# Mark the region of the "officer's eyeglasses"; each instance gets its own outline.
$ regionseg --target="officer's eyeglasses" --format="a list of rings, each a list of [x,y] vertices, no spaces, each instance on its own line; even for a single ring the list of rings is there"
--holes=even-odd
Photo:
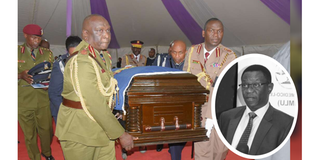
[[[268,82],[264,83],[260,83],[246,84],[240,84],[238,85],[244,89],[248,89],[250,86],[255,89],[259,89],[262,85],[269,84]]]

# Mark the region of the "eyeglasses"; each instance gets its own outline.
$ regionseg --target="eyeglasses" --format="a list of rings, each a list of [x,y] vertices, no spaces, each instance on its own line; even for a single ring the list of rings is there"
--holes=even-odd
[[[251,86],[255,89],[257,89],[261,87],[262,85],[269,84],[268,82],[264,83],[260,83],[246,84],[239,84],[239,86],[245,89],[247,89]]]

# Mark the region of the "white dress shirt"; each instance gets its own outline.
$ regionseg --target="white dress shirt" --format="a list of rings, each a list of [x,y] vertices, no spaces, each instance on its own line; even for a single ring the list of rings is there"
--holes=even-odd
[[[245,110],[239,123],[233,138],[232,142],[232,146],[235,148],[236,148],[245,129],[247,125],[249,120],[249,116],[248,113],[252,112],[249,108],[247,105]],[[248,143],[249,151],[251,146],[255,135],[262,119],[269,107],[269,103],[266,104],[266,105],[255,111],[253,112],[257,115],[253,120],[253,124],[249,139],[248,138]]]
[[[207,51],[206,49],[204,44],[204,59],[206,59],[205,54],[207,52],[209,53],[209,56],[206,58],[210,59],[208,58],[212,55],[213,51],[218,47],[213,48],[211,51]]]
[[[135,59],[139,62],[140,56],[140,54],[137,55],[137,56],[134,54],[133,54]]]

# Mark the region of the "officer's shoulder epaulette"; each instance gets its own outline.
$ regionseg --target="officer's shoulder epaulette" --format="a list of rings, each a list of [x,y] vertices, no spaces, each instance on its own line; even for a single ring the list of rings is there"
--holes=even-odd
[[[224,47],[224,50],[227,51],[227,54],[232,55],[232,54],[235,55],[236,59],[237,57],[237,56],[234,51],[233,51],[230,49],[226,47]]]
[[[234,52],[232,50],[226,47],[224,47],[224,50],[228,52]]]
[[[50,49],[42,47],[39,46],[39,50],[40,54],[43,54],[43,52],[48,52],[52,54],[54,53],[50,50]]]
[[[83,55],[87,55],[88,53],[89,52],[85,49],[83,49],[79,52]]]
[[[200,54],[200,52],[202,48],[202,44],[198,44],[193,46],[197,49],[196,52],[196,53]]]
[[[134,58],[134,54],[132,53],[128,53],[130,54],[126,54],[126,57],[130,57],[132,60]]]
[[[44,47],[39,46],[39,49],[42,49],[44,51],[48,51],[53,52],[49,49]]]
[[[18,49],[20,49],[21,53],[24,53],[25,49],[25,46],[23,45],[18,45]]]

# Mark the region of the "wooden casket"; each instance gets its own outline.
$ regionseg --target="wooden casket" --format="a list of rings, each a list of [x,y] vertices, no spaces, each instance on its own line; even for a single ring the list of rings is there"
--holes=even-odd
[[[189,73],[183,73],[179,74],[147,75],[134,77],[130,87],[128,88],[127,92],[126,117],[126,131],[133,136],[140,138],[135,141],[135,146],[141,146],[158,144],[184,142],[191,141],[200,141],[207,140],[205,128],[201,124],[201,107],[207,100],[208,91],[197,81],[197,77]]]

